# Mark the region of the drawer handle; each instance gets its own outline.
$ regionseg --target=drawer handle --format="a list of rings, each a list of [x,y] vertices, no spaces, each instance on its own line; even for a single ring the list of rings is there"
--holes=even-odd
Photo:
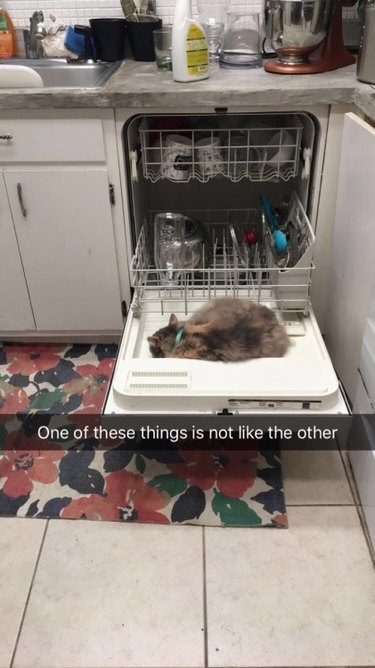
[[[0,140],[9,141],[7,140],[12,140],[13,138],[13,136],[9,134],[3,134],[5,135],[0,135]]]
[[[19,183],[17,183],[17,190],[19,202],[22,213],[22,214],[25,218],[27,215],[27,211],[24,205],[23,199],[22,188],[21,184]]]

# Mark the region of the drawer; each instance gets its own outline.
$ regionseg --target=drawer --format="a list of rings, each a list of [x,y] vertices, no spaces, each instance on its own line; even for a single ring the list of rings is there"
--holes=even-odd
[[[102,121],[98,119],[34,119],[16,119],[7,121],[0,119],[0,164],[19,162],[23,163],[32,162],[105,162],[105,150]]]

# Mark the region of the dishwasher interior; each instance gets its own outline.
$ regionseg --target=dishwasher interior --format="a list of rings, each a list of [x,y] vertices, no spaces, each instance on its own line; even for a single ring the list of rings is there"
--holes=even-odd
[[[315,235],[309,220],[315,154],[320,128],[309,113],[286,113],[191,115],[146,115],[133,117],[124,128],[124,149],[128,182],[130,225],[133,251],[130,272],[133,296],[113,379],[113,389],[119,405],[123,411],[188,412],[234,410],[238,412],[265,409],[286,411],[301,410],[333,410],[338,401],[339,385],[310,304],[310,293]],[[241,297],[270,306],[286,327],[292,344],[284,358],[265,358],[227,364],[197,360],[151,358],[147,337],[166,324],[172,312],[182,321],[209,300],[224,296]],[[172,285],[164,285],[154,260],[155,244],[154,233],[155,215],[178,211],[203,229],[201,261],[178,267],[178,280]],[[286,245],[281,253],[275,235],[275,220]]]

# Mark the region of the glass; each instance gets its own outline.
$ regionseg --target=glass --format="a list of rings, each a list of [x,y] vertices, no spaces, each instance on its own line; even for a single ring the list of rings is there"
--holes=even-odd
[[[224,159],[219,137],[212,134],[208,137],[195,142],[195,164],[198,172],[204,179],[213,177],[224,170]]]
[[[172,27],[166,27],[159,30],[155,30],[153,33],[154,44],[155,50],[156,62],[158,69],[167,70],[172,70]]]
[[[256,67],[261,65],[260,32],[260,22],[258,13],[249,13],[245,14],[229,13],[227,23],[224,31],[220,53],[220,63],[228,66],[237,65],[249,67]]]
[[[173,213],[160,213],[155,216],[154,225],[154,252],[155,266],[159,270],[160,284],[166,287],[174,287],[178,285],[181,271],[185,264],[185,216]]]
[[[208,45],[209,56],[210,60],[218,60],[219,54],[218,56],[222,36],[223,34],[227,11],[227,0],[197,0],[197,7],[200,21],[206,33]]]
[[[155,53],[153,35],[154,31],[162,28],[162,20],[155,16],[138,14],[127,18],[127,33],[131,49],[135,61],[150,62],[155,61]]]

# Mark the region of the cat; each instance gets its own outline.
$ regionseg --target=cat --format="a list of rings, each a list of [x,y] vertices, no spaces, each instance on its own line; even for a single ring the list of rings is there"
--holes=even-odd
[[[244,299],[224,298],[209,302],[194,314],[185,322],[178,322],[176,315],[172,314],[166,327],[160,329],[147,338],[152,356],[158,358],[184,358],[228,362],[234,362],[263,357],[282,357],[288,349],[289,340],[284,326],[279,323],[274,312],[267,307]]]

